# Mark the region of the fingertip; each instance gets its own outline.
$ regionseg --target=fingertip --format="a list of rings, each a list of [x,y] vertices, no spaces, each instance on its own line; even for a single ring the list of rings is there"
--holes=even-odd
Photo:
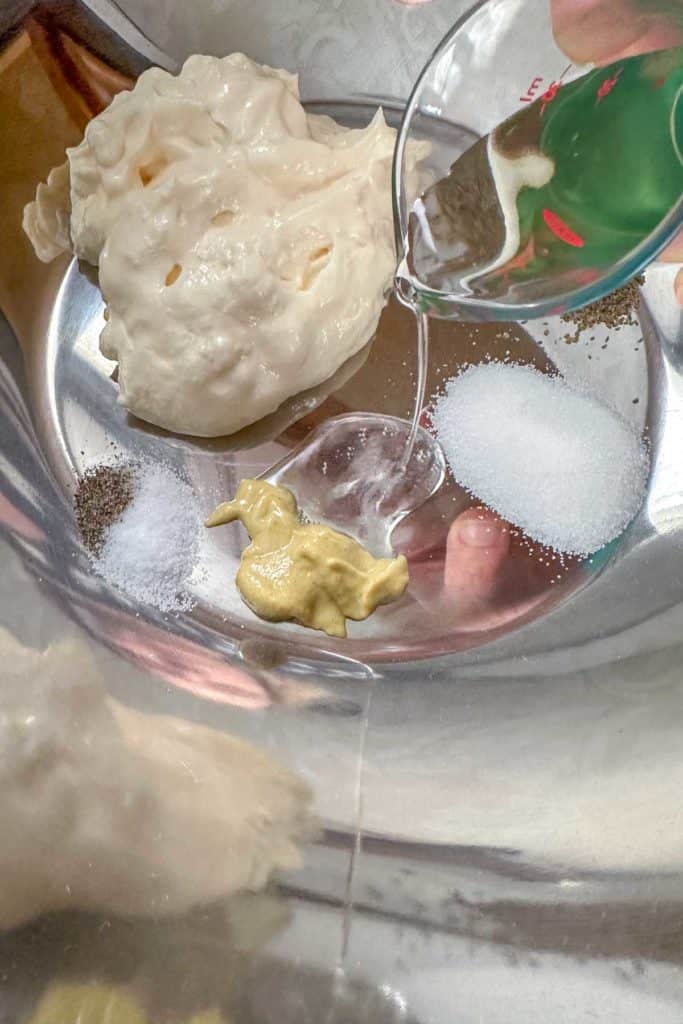
[[[489,596],[493,590],[498,573],[510,550],[510,526],[493,513],[485,509],[469,509],[460,515],[451,526],[448,534],[444,578],[445,591],[452,597],[481,600]]]
[[[652,6],[630,0],[551,0],[553,33],[558,46],[574,63],[592,63],[604,65],[629,56],[674,47],[681,44],[681,30],[674,10],[670,15]]]
[[[448,547],[463,546],[469,549],[484,549],[502,546],[509,547],[509,526],[495,514],[486,509],[467,509],[454,521],[450,528],[448,536]]]

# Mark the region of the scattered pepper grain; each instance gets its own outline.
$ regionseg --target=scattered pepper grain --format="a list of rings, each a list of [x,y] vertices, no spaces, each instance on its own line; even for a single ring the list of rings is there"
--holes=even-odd
[[[637,313],[640,295],[639,288],[644,282],[644,277],[640,275],[622,287],[599,300],[578,310],[565,314],[561,318],[563,322],[574,326],[575,330],[566,334],[564,340],[568,342],[575,342],[582,332],[600,326],[617,329],[638,324]]]

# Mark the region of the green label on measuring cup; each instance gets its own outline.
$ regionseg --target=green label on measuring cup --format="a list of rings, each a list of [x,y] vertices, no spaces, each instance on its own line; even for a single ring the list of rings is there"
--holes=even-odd
[[[553,273],[565,266],[585,270],[584,281],[632,251],[658,227],[682,196],[683,188],[683,48],[623,60],[550,91],[539,104],[539,150],[556,165],[551,179],[541,188],[523,188],[517,197],[520,231],[520,249],[527,252],[527,259],[515,269],[516,276],[529,279],[552,265]]]

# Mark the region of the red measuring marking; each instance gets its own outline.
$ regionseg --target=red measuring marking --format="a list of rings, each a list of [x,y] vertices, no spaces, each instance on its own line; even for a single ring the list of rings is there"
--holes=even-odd
[[[561,82],[554,80],[542,96],[541,115],[544,112],[547,105],[554,100],[561,86]]]
[[[543,82],[543,78],[538,76],[534,77],[525,94],[519,97],[520,102],[531,102],[534,98],[536,93]]]
[[[619,68],[619,69],[614,76],[606,78],[597,90],[597,95],[596,104],[598,103],[610,93],[617,83],[624,68]]]
[[[545,223],[552,232],[563,242],[574,247],[584,247],[584,239],[576,233],[556,214],[550,210],[544,207],[543,212],[543,218]]]
[[[562,72],[559,79],[552,81],[542,94],[543,105],[542,110],[544,109],[545,105],[554,99],[565,77],[572,69],[573,65],[569,64]],[[545,79],[541,76],[535,76],[530,83],[525,93],[519,97],[519,101],[523,103],[530,103],[535,99],[539,90],[543,85]]]
[[[533,234],[524,247],[512,258],[508,262],[503,269],[506,272],[516,269],[522,268],[534,259],[535,255],[535,248]]]
[[[525,246],[510,260],[500,268],[498,272],[503,281],[507,286],[510,283],[511,275],[515,270],[523,268],[534,258],[535,254],[534,238],[531,236]]]

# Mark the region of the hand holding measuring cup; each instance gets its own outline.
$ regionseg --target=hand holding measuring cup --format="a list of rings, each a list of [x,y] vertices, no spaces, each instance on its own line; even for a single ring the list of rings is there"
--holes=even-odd
[[[676,46],[683,44],[683,0],[550,0],[554,33],[558,45],[576,63],[609,64],[621,58]],[[661,255],[661,259],[676,263],[683,262],[683,231],[674,240]],[[677,273],[675,288],[677,299],[683,306],[683,269]]]
[[[460,320],[521,320],[557,314],[595,302],[635,277],[677,237],[683,215],[683,102],[683,24],[664,30],[656,0],[488,0],[476,6],[455,25],[425,66],[411,94],[399,133],[394,170],[394,198],[400,257],[396,283],[398,297],[436,318]],[[426,166],[431,182],[419,193],[407,174],[406,148],[423,139],[431,144]],[[488,43],[474,59],[471,40],[486,39]],[[651,52],[666,39],[666,48]]]

